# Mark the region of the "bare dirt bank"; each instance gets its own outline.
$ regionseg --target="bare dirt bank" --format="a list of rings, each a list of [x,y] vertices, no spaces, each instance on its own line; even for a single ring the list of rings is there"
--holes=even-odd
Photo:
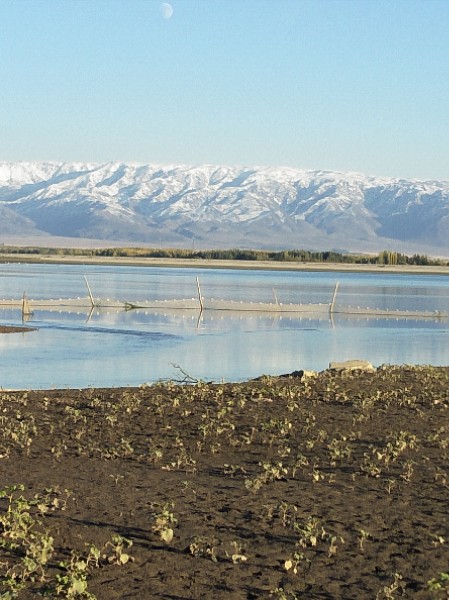
[[[240,384],[214,384],[178,385],[172,382],[138,388],[1,392],[0,465],[0,596],[28,600],[44,595],[54,598],[227,600],[294,599],[409,599],[426,600],[448,598],[449,523],[447,518],[449,425],[448,367],[382,367],[371,373],[335,373],[326,371],[313,378],[265,378]]]

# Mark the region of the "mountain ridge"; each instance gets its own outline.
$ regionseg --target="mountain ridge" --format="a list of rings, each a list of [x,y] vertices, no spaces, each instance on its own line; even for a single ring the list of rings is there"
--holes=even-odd
[[[423,252],[435,254],[449,254],[449,181],[390,178],[351,173],[303,170],[289,167],[230,167],[219,165],[154,165],[117,162],[43,162],[0,162],[0,241],[12,235],[25,238],[32,236],[89,239],[166,247],[232,247],[269,249],[300,248],[375,252],[385,248],[402,252]]]

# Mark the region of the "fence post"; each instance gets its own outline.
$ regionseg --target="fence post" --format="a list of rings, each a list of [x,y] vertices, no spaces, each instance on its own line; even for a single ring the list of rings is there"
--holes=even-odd
[[[338,290],[339,286],[339,282],[337,281],[335,286],[331,303],[329,309],[331,316],[334,311],[334,308],[336,300]]]
[[[200,306],[200,310],[203,311],[203,301],[201,293],[200,285],[198,276],[197,275],[196,279],[198,294]]]

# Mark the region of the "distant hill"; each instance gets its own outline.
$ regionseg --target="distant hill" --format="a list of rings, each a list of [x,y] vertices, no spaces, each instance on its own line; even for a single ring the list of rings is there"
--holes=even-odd
[[[449,182],[394,179],[365,176],[361,174],[302,170],[290,168],[202,166],[164,166],[111,163],[102,164],[45,162],[25,163],[4,163],[0,164],[0,242],[11,239],[47,239],[51,237],[85,239],[166,247],[283,249],[288,248],[327,249],[368,252],[390,249],[406,253],[416,253],[449,256]]]

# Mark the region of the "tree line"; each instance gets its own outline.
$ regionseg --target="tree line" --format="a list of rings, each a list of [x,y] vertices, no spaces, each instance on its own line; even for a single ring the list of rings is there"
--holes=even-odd
[[[449,266],[449,261],[442,259],[432,258],[424,254],[418,254],[408,255],[389,250],[384,250],[375,255],[358,254],[335,251],[316,251],[300,249],[294,249],[277,251],[238,249],[193,250],[185,249],[163,248],[121,247],[91,249],[83,248],[50,248],[29,246],[23,247],[0,245],[0,253],[4,255],[38,255],[96,257],[147,258],[163,258],[188,259],[252,261],[270,261],[304,263],[334,263],[357,264],[390,265],[412,265]]]

